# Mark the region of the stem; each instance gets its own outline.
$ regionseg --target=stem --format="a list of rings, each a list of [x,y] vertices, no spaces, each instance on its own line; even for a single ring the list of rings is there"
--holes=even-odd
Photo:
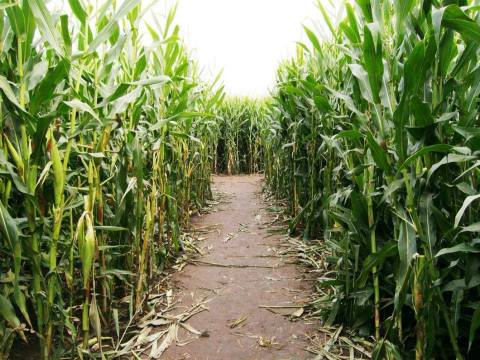
[[[374,167],[370,166],[366,171],[366,175],[367,179],[366,183],[367,185],[367,194],[368,218],[370,237],[371,253],[376,255],[377,249],[374,214],[373,205],[373,201],[372,197],[375,190],[374,178]],[[379,279],[378,270],[377,266],[372,267],[372,272],[374,291],[374,315],[375,335],[376,339],[380,339],[380,300]]]
[[[423,289],[424,285],[423,284],[425,261],[425,257],[420,255],[416,258],[415,269],[414,283],[413,287],[414,303],[417,324],[416,325],[416,360],[421,360],[424,358],[425,338],[425,322],[423,314],[424,296]]]

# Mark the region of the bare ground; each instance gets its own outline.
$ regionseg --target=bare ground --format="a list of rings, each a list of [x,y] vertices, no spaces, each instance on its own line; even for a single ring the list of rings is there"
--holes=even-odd
[[[178,289],[176,312],[180,312],[202,302],[208,310],[197,313],[188,320],[188,324],[201,334],[197,340],[173,343],[162,355],[162,359],[173,360],[189,359],[194,360],[237,359],[253,360],[284,359],[309,359],[313,357],[305,351],[309,335],[314,333],[317,324],[309,323],[296,316],[302,314],[302,306],[308,302],[311,285],[302,269],[293,264],[290,258],[280,255],[279,249],[282,245],[282,235],[271,235],[268,224],[271,219],[261,195],[261,175],[245,176],[214,177],[214,188],[224,194],[224,201],[216,211],[195,219],[194,226],[198,229],[215,229],[206,235],[200,246],[205,254],[193,264],[188,265],[180,272],[173,275],[173,283]],[[178,339],[192,338],[190,333],[181,327],[178,332]]]

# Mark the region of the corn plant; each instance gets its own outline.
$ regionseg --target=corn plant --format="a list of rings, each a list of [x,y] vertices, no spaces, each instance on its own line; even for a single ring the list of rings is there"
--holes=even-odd
[[[480,33],[478,1],[436,1],[358,0],[353,4],[345,4],[345,16],[336,27],[321,2],[317,3],[324,14],[333,40],[321,42],[313,31],[305,28],[313,46],[300,45],[297,57],[284,63],[278,68],[277,85],[266,118],[267,127],[261,131],[265,153],[267,183],[278,196],[288,199],[292,216],[291,233],[301,231],[305,239],[321,237],[329,249],[326,258],[333,272],[318,281],[326,294],[315,301],[327,324],[344,323],[378,339],[373,358],[460,359],[478,356],[480,318],[478,269],[478,185],[479,57]]]
[[[219,128],[217,140],[214,165],[217,172],[224,173],[228,175],[243,173],[256,173],[263,169],[262,160],[263,156],[259,133],[263,123],[264,115],[265,101],[246,98],[227,98],[219,108],[216,114]]]
[[[193,212],[210,198],[210,174],[213,159],[211,150],[218,134],[214,114],[223,97],[223,89],[217,82],[206,84],[200,80],[198,69],[181,40],[179,29],[174,23],[175,7],[161,19],[154,17],[148,24],[143,17],[150,7],[137,0],[87,2],[83,0],[69,0],[60,13],[53,12],[53,5],[42,0],[5,1],[0,4],[0,125],[2,132],[0,139],[0,279],[0,358],[6,358],[16,340],[39,344],[38,356],[47,359],[69,356],[114,356],[110,328],[119,328],[122,321],[130,319],[145,309],[150,279],[167,264],[169,257],[182,247],[180,234]],[[93,345],[100,349],[99,355],[91,352]]]

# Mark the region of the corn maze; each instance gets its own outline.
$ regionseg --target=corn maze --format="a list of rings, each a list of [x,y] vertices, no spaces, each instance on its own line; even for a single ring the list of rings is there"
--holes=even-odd
[[[317,4],[330,35],[327,41],[305,26],[308,43],[298,43],[296,56],[281,62],[270,98],[262,99],[234,98],[225,92],[220,75],[208,83],[200,75],[200,66],[186,47],[175,19],[175,6],[163,17],[152,16],[145,0],[102,1],[70,0],[62,14],[51,13],[49,1],[39,0],[0,1],[0,296],[0,359],[8,359],[15,347],[27,342],[38,359],[83,358],[116,358],[111,333],[148,311],[149,287],[183,249],[183,239],[193,216],[212,199],[211,174],[264,174],[266,189],[287,205],[290,236],[300,236],[304,243],[318,244],[328,271],[317,279],[311,309],[322,316],[322,324],[346,326],[361,337],[374,339],[372,359],[475,359],[480,353],[480,259],[479,186],[480,2],[471,0],[351,0],[342,5],[345,16],[335,25],[321,1]]]

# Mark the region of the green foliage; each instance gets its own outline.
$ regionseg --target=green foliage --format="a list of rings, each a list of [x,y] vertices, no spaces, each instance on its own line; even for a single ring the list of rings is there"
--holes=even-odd
[[[260,131],[264,128],[263,124],[264,118],[265,104],[265,100],[255,100],[247,98],[227,98],[218,109],[216,114],[219,128],[218,141],[216,148],[216,155],[214,164],[216,172],[223,173],[230,175],[234,174],[245,173],[250,174],[260,172],[263,168],[263,153],[260,141]]]
[[[16,336],[25,339],[26,328],[38,336],[39,354],[45,359],[83,355],[94,356],[89,349],[96,343],[102,344],[101,336],[109,336],[111,327],[118,327],[118,318],[128,320],[145,308],[149,280],[162,270],[169,256],[182,247],[181,229],[188,224],[190,215],[210,197],[210,175],[218,128],[212,114],[223,99],[223,88],[200,81],[196,63],[191,59],[181,40],[178,27],[173,26],[175,7],[168,13],[166,26],[161,29],[147,25],[152,41],[147,47],[144,43],[141,0],[100,1],[93,7],[84,0],[69,0],[65,14],[52,13],[49,2],[24,0],[0,5],[0,126],[2,130],[0,143],[0,358],[7,357]]]
[[[277,84],[266,118],[266,129],[262,131],[267,182],[277,196],[288,199],[292,215],[291,232],[301,231],[305,239],[322,236],[328,249],[329,275],[319,282],[327,295],[315,302],[328,323],[333,321],[358,328],[361,334],[374,334],[378,340],[373,358],[461,359],[479,354],[479,311],[480,303],[478,242],[479,184],[479,72],[478,5],[472,1],[362,1],[355,7],[347,4],[347,16],[333,32],[334,42],[318,44],[317,38],[308,30],[313,49],[299,46],[299,56],[279,66]]]

